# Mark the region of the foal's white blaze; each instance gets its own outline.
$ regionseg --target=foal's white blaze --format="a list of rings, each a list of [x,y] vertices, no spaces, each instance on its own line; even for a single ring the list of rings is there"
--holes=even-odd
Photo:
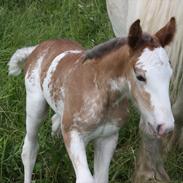
[[[163,128],[162,133],[173,129],[174,125],[174,119],[172,113],[170,101],[169,96],[169,84],[172,73],[172,70],[169,63],[169,59],[167,54],[165,50],[161,47],[160,47],[153,50],[151,50],[146,48],[143,52],[138,61],[136,65],[137,68],[142,69],[145,71],[146,83],[142,86],[146,92],[150,94],[150,102],[153,109],[154,110],[150,112],[146,109],[141,106],[140,107],[144,116],[149,123],[156,129],[158,125],[163,125]]]

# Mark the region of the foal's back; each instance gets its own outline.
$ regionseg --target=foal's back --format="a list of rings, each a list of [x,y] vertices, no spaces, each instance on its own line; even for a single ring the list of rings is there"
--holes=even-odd
[[[73,41],[61,39],[59,40],[51,40],[45,41],[39,44],[31,54],[28,58],[25,64],[24,71],[25,69],[25,74],[29,74],[29,77],[33,69],[35,69],[35,66],[38,61],[39,57],[43,57],[43,60],[41,64],[41,79],[43,80],[50,65],[55,57],[60,54],[66,51],[73,50],[78,50],[82,51],[83,49],[80,44],[74,41]]]

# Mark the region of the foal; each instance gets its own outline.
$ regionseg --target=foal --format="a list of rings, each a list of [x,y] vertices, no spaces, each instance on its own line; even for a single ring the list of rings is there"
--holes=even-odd
[[[85,51],[78,43],[66,40],[54,40],[46,41],[34,47],[23,48],[16,51],[9,62],[9,74],[17,76],[20,72],[19,63],[25,61],[26,110],[26,134],[22,154],[22,159],[24,166],[24,183],[30,183],[33,169],[36,159],[38,148],[37,132],[42,119],[46,111],[47,103],[56,112],[52,118],[52,129],[53,133],[59,133],[61,131],[67,150],[75,171],[76,177],[76,183],[107,183],[109,165],[117,143],[118,137],[118,132],[125,122],[128,115],[128,97],[131,95],[140,111],[142,116],[146,122],[145,130],[149,135],[158,137],[163,135],[170,131],[174,128],[174,124],[169,97],[169,83],[172,72],[167,55],[163,47],[171,42],[175,31],[175,20],[171,18],[170,22],[153,36],[142,32],[139,19],[130,26],[128,38],[118,38],[97,46],[90,50]],[[88,166],[85,148],[88,142],[95,139],[94,172],[94,176],[92,176]]]

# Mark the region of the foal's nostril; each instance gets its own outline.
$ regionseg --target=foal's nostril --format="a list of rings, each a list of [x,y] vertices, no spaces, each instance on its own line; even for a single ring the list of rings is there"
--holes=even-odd
[[[157,134],[161,136],[169,133],[173,130],[173,127],[168,127],[164,124],[159,124],[158,126],[157,124],[156,131],[157,129]]]
[[[158,134],[159,134],[161,130],[162,124],[158,125],[156,131],[157,129]]]
[[[165,128],[165,124],[160,124],[156,126],[158,127],[157,128],[156,131],[157,129],[157,134],[161,136],[164,136],[162,135],[166,134],[166,130],[168,129]]]

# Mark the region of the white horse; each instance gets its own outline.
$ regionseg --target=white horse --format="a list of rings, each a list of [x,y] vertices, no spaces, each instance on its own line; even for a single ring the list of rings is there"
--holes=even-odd
[[[177,30],[176,35],[173,42],[170,47],[167,47],[167,51],[170,58],[171,64],[173,68],[173,75],[171,85],[171,97],[173,105],[173,112],[176,122],[176,126],[174,136],[174,142],[178,142],[180,146],[183,146],[183,117],[182,113],[183,103],[183,44],[183,25],[182,21],[183,13],[183,1],[177,0],[138,0],[140,1],[132,0],[106,0],[107,4],[107,8],[109,17],[111,21],[114,32],[117,37],[125,35],[130,24],[134,20],[138,18],[142,21],[142,26],[145,31],[152,32],[157,29],[161,27],[171,16],[175,16],[177,23]],[[137,164],[137,170],[135,178],[135,181],[141,183],[146,180],[150,179],[154,179],[164,181],[169,181],[169,177],[163,167],[163,163],[161,157],[161,141],[156,139],[148,139],[144,136],[142,137],[143,141],[141,147]],[[144,128],[142,121],[140,127]],[[150,155],[154,153],[154,156]],[[151,147],[148,145],[151,144]]]

